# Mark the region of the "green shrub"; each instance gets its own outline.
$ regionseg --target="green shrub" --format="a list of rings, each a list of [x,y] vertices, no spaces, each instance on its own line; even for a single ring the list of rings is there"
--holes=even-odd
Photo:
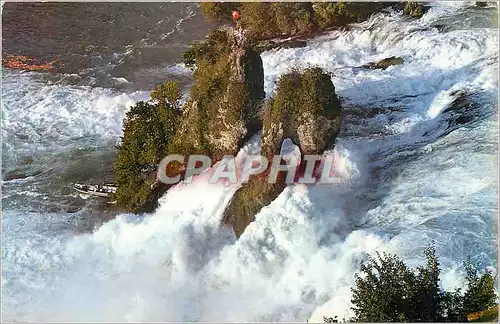
[[[473,265],[469,258],[464,265],[466,272],[466,277],[468,285],[468,288],[465,292],[463,298],[463,307],[465,313],[472,313],[482,311],[495,305],[496,296],[494,292],[495,283],[491,272],[487,271],[481,276],[479,276],[477,267]]]
[[[151,184],[156,180],[155,176],[159,162],[166,154],[169,141],[175,133],[180,113],[179,108],[180,90],[177,84],[173,82],[167,82],[156,87],[150,96],[157,104],[141,101],[136,103],[126,114],[124,121],[123,134],[117,153],[115,165],[115,177],[118,188],[116,194],[117,205],[129,211],[138,211],[147,200],[151,190]]]
[[[311,33],[316,29],[313,14],[312,4],[307,2],[291,2],[287,3],[281,2],[249,2],[247,3],[242,3],[240,7],[241,15],[241,25],[246,30],[248,37],[255,40],[266,39],[283,36],[288,36]]]
[[[201,3],[201,10],[204,16],[211,20],[231,20],[231,10],[240,10],[240,25],[246,30],[247,36],[253,40],[262,40],[274,38],[310,34],[322,29],[333,26],[343,26],[350,23],[363,21],[367,19],[374,13],[393,3],[387,2],[319,2],[315,3],[307,2],[246,2],[234,3]]]
[[[357,322],[467,322],[467,314],[487,309],[495,305],[494,279],[491,273],[487,271],[480,277],[477,268],[469,261],[465,263],[467,288],[463,293],[461,288],[452,292],[440,291],[439,286],[439,276],[440,272],[439,261],[433,246],[429,246],[424,250],[427,260],[427,265],[413,269],[408,268],[397,256],[384,253],[382,257],[378,252],[375,258],[369,258],[361,267],[360,273],[356,275],[352,301],[355,317],[351,320]]]
[[[202,13],[204,17],[211,21],[230,20],[232,19],[232,10],[236,10],[240,3],[230,2],[200,2],[200,8]]]
[[[189,67],[195,65],[197,60],[206,60],[213,63],[219,59],[222,54],[229,52],[227,36],[227,32],[222,29],[213,29],[204,41],[194,42],[183,55],[184,59],[184,63]]]
[[[368,19],[373,14],[381,10],[382,9],[391,5],[391,3],[385,2],[318,2],[313,5],[316,21],[320,28],[325,28],[333,26],[339,27],[351,23],[361,22]]]

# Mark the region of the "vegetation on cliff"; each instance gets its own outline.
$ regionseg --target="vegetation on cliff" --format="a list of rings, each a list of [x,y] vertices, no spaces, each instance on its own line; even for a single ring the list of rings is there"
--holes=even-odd
[[[249,46],[244,37],[231,28],[213,30],[204,42],[195,43],[186,55],[196,66],[194,77],[195,81],[190,93],[190,97],[181,108],[179,101],[181,95],[177,85],[169,82],[157,87],[150,96],[154,103],[139,102],[130,110],[124,122],[124,136],[118,151],[116,166],[117,194],[117,204],[127,210],[135,212],[152,211],[156,205],[156,201],[170,186],[156,182],[156,173],[159,161],[169,154],[202,154],[210,156],[216,161],[226,154],[235,155],[245,139],[259,131],[261,126],[258,116],[260,106],[265,94],[263,89],[264,79],[262,61],[259,55]]]
[[[290,138],[294,143],[300,147],[302,154],[320,154],[325,150],[331,148],[340,129],[341,106],[335,92],[335,88],[329,75],[318,67],[308,68],[301,72],[296,70],[281,76],[278,82],[276,94],[262,112],[263,125],[262,146],[263,155],[268,156],[279,153],[282,141],[286,138]]]
[[[246,32],[231,28],[214,29],[203,42],[194,42],[184,55],[185,63],[194,67],[194,84],[191,89],[189,100],[180,108],[180,92],[176,85],[168,83],[157,87],[151,96],[152,102],[139,102],[129,112],[124,123],[124,138],[119,148],[116,164],[117,204],[130,211],[151,211],[155,205],[155,200],[168,190],[169,185],[157,184],[155,173],[159,161],[168,154],[202,154],[210,156],[214,162],[224,155],[234,155],[248,138],[262,129],[262,152],[268,156],[279,152],[282,141],[287,137],[300,147],[302,154],[321,154],[324,150],[332,147],[340,126],[341,107],[329,75],[318,68],[310,68],[301,72],[293,71],[281,77],[276,95],[261,110],[265,93],[263,89],[264,80],[262,60],[253,48],[254,40],[286,35],[310,34],[316,30],[332,26],[339,26],[366,19],[373,13],[385,7],[389,3],[360,3],[342,2],[338,3],[201,3],[203,14],[212,19],[231,19],[230,11],[237,8],[241,13],[240,25]],[[242,232],[258,211],[276,197],[284,188],[283,182],[279,185],[257,184],[254,178],[235,195],[224,218],[234,225],[238,233]]]
[[[376,12],[392,4],[388,2],[363,3],[351,2],[319,2],[315,3],[309,2],[260,2],[224,3],[205,2],[200,4],[202,12],[208,20],[231,20],[231,10],[238,10],[241,14],[240,25],[246,30],[247,36],[255,40],[259,40],[279,37],[311,34],[325,28],[336,26],[343,26],[350,23],[363,21]]]
[[[319,68],[309,68],[302,71],[293,71],[280,77],[275,97],[267,102],[262,112],[263,129],[261,143],[261,154],[265,156],[271,161],[274,154],[279,154],[283,140],[289,137],[300,149],[302,154],[316,154],[320,155],[327,149],[331,148],[340,129],[341,107],[340,102],[336,95],[334,86],[329,75]],[[270,170],[270,166],[262,175],[253,177],[236,192],[224,213],[224,222],[232,226],[236,235],[241,235],[248,224],[252,222],[260,209],[273,201],[286,187],[284,174],[279,177],[277,183],[271,184],[264,179]]]
[[[265,94],[263,89],[264,79],[262,60],[247,42],[246,38],[235,30],[230,28],[214,30],[209,36],[206,41],[194,44],[185,56],[190,57],[196,64],[194,75],[195,82],[191,90],[190,99],[185,105],[181,128],[185,131],[174,142],[190,143],[194,151],[202,152],[217,159],[226,154],[235,154],[242,144],[244,139],[254,134],[261,129],[258,119],[258,112]]]
[[[118,145],[117,158],[115,164],[115,179],[118,186],[116,194],[117,204],[124,209],[135,212],[141,212],[151,192],[151,186],[154,182],[158,163],[165,156],[169,142],[175,134],[180,115],[180,90],[178,84],[174,82],[167,82],[156,87],[151,96],[151,102],[139,101],[128,111],[124,120],[122,142]]]
[[[496,296],[494,290],[495,285],[492,273],[487,271],[480,275],[476,266],[469,260],[463,264],[466,274],[465,290],[459,288],[454,291],[443,291],[440,287],[440,265],[434,246],[428,246],[424,251],[427,260],[426,265],[412,270],[397,256],[384,253],[383,255],[377,254],[375,258],[369,258],[361,267],[360,271],[355,278],[355,285],[352,289],[353,295],[352,299],[354,318],[348,320],[352,322],[467,322],[467,314],[485,310],[495,305]],[[336,318],[325,318],[325,322],[335,322]]]
[[[425,6],[417,3],[417,2],[410,1],[405,3],[403,11],[403,14],[409,16],[416,18],[421,18],[425,13],[428,9],[429,8]]]

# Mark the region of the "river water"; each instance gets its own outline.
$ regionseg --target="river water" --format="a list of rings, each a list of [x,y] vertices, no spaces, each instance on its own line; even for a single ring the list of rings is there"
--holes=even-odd
[[[382,13],[345,31],[336,31],[309,41],[305,48],[264,51],[265,92],[270,97],[279,76],[295,66],[317,65],[330,72],[337,92],[345,104],[343,127],[334,149],[336,171],[343,183],[329,186],[290,185],[270,206],[264,207],[239,240],[219,224],[222,211],[236,188],[205,184],[201,181],[177,186],[163,197],[159,209],[150,215],[117,215],[99,200],[84,200],[68,188],[73,181],[98,181],[112,177],[112,164],[124,114],[134,101],[147,99],[152,86],[167,79],[179,80],[186,90],[192,81],[190,71],[181,64],[182,52],[192,40],[201,39],[212,26],[204,22],[195,3],[6,3],[2,9],[3,54],[30,55],[46,61],[59,57],[61,62],[54,74],[2,70],[2,313],[4,320],[33,321],[240,321],[322,320],[322,316],[348,315],[351,286],[360,261],[375,250],[397,253],[412,266],[423,261],[422,248],[434,239],[443,266],[442,285],[446,289],[462,285],[461,263],[468,255],[483,268],[497,266],[498,122],[498,50],[497,7],[478,8],[472,3],[432,3],[430,11],[419,20],[408,19],[397,12]],[[406,63],[383,70],[364,70],[358,66],[391,56],[401,56]],[[239,154],[258,150],[256,137]]]

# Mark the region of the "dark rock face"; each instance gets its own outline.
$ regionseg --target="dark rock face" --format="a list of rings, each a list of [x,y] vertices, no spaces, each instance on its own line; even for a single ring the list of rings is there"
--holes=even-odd
[[[375,69],[384,69],[384,70],[390,66],[396,65],[400,65],[404,63],[403,59],[399,57],[391,56],[393,57],[386,58],[380,61],[376,62],[371,62],[366,64],[362,66],[362,68]]]
[[[299,146],[302,155],[307,154],[321,155],[327,149],[332,148],[336,137],[340,130],[341,112],[340,102],[335,93],[335,88],[329,76],[318,68],[310,68],[301,73],[296,71],[281,77],[278,83],[278,89],[275,98],[266,103],[262,113],[263,123],[263,130],[261,142],[261,154],[267,157],[271,163],[275,154],[279,154],[284,139],[289,138],[295,144]],[[253,221],[255,216],[261,208],[272,202],[283,190],[286,186],[284,174],[279,174],[277,183],[267,183],[267,176],[271,170],[269,165],[267,170],[261,175],[253,177],[236,192],[226,210],[222,221],[232,226],[236,235],[240,236],[248,225]]]

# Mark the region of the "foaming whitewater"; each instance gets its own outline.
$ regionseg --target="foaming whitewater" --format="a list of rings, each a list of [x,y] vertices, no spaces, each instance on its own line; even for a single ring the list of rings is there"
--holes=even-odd
[[[60,223],[71,221],[72,215],[4,210],[2,262],[3,317],[7,320],[42,321],[242,321],[322,321],[323,316],[348,316],[354,274],[366,255],[380,250],[397,253],[413,266],[423,261],[422,248],[434,239],[443,267],[442,285],[446,288],[461,286],[460,264],[469,254],[481,267],[496,266],[498,123],[496,119],[498,76],[498,33],[492,28],[452,28],[444,31],[435,26],[475,13],[465,3],[437,4],[420,20],[409,20],[396,13],[384,13],[347,31],[333,33],[311,41],[305,48],[275,50],[263,53],[266,93],[271,95],[279,76],[294,66],[318,65],[331,73],[337,92],[344,100],[345,114],[342,131],[333,150],[335,171],[342,181],[335,185],[294,185],[287,187],[277,199],[263,208],[237,241],[231,230],[219,224],[223,210],[237,188],[233,185],[207,185],[201,176],[190,184],[179,184],[162,197],[158,210],[150,215],[121,215],[88,234],[75,235]],[[362,70],[358,66],[393,55],[402,57],[406,63],[384,70]],[[95,125],[110,131],[122,114],[121,110],[99,120]],[[241,150],[239,159],[259,151],[257,136]],[[74,121],[75,133],[85,131]],[[63,113],[54,113],[56,121]]]
[[[114,139],[122,133],[122,121],[129,107],[139,100],[148,100],[149,92],[136,92],[129,94],[114,92],[108,89],[77,86],[70,86],[59,84],[47,84],[40,81],[36,73],[21,73],[7,70],[2,77],[2,112],[3,162],[16,159],[21,155],[32,155],[41,152],[57,152],[69,147],[91,143],[96,144],[96,140]]]

